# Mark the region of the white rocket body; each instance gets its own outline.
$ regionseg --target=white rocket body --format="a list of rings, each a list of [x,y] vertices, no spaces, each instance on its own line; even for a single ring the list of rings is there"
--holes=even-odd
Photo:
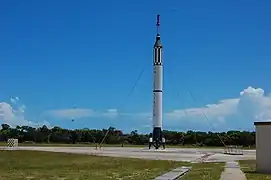
[[[154,75],[153,79],[154,83],[153,90],[153,128],[161,128],[162,130],[162,111],[162,103],[163,85],[163,74],[162,55],[162,47],[158,46],[157,48],[155,45],[154,50],[154,65],[153,63],[154,72],[153,70]]]
[[[154,72],[153,82],[154,80],[153,94],[153,131],[152,136],[153,140],[153,144],[157,149],[161,145],[163,136],[162,133],[162,118],[163,114],[162,107],[162,103],[163,83],[163,73],[162,54],[162,46],[159,33],[157,33],[155,45],[154,43],[154,58],[153,63]]]

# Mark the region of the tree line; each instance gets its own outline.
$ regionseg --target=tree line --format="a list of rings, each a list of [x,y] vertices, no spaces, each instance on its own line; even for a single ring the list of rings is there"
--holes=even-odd
[[[119,130],[113,127],[106,129],[96,130],[98,129],[87,129],[89,128],[71,130],[58,127],[49,128],[45,125],[41,127],[36,128],[28,126],[18,126],[14,128],[11,127],[7,124],[1,124],[2,128],[0,131],[0,141],[6,141],[10,138],[14,138],[18,139],[19,143],[23,142],[44,143],[68,143],[72,144],[79,143],[93,143],[98,144],[102,142],[105,144],[120,144],[143,145],[148,143],[151,134],[141,134],[136,130],[126,134]],[[237,145],[246,147],[255,145],[255,132],[241,131],[215,132],[208,132],[192,131],[182,132],[170,131],[164,130],[163,133],[166,139],[166,145],[180,145],[211,146]]]

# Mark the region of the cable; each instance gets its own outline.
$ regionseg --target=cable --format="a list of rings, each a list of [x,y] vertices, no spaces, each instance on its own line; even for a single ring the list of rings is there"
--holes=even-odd
[[[134,84],[129,92],[128,91],[127,97],[123,102],[120,107],[124,106],[126,102],[126,101],[133,93],[139,82],[142,77],[143,73],[145,72],[145,68],[143,67],[138,76]],[[101,149],[101,146],[108,134],[111,126],[110,125],[104,137],[100,143],[99,146]]]
[[[215,131],[215,128],[214,127],[205,113],[201,108],[200,111],[201,109],[201,114],[209,124],[213,131]],[[188,89],[189,94],[194,102],[196,103],[197,102],[191,91]],[[219,135],[219,134],[216,133],[216,134],[221,142],[222,142],[223,145],[226,146],[225,142],[223,140]],[[175,88],[176,90],[177,95],[180,100],[181,98],[179,92],[177,88]],[[187,117],[188,115],[188,114],[186,110],[184,108],[184,112]],[[167,71],[170,72],[169,74],[173,72],[170,70]],[[176,83],[175,82],[174,80],[172,84]]]
[[[136,80],[135,84],[133,85],[131,90],[130,91],[127,95],[127,97],[130,97],[134,91],[137,85],[143,74],[145,70],[144,67],[140,72],[140,73],[137,79]]]
[[[204,109],[200,109],[201,111],[201,113],[202,115],[209,124],[213,130],[214,132],[215,130],[215,128],[214,127],[207,116],[203,110]],[[226,145],[224,141],[222,139],[218,133],[216,133],[216,134],[224,146],[226,147]],[[189,89],[189,93],[194,102],[196,102],[196,100],[192,94],[192,93]]]
[[[97,146],[97,142],[96,144],[95,139],[93,135],[91,134],[93,133],[89,133],[90,137],[91,135],[92,140],[95,145],[96,146]],[[70,118],[72,119],[71,122],[74,123],[75,123],[76,118],[74,117]],[[78,107],[74,105],[73,108],[74,110]]]
[[[101,146],[104,141],[106,137],[109,132],[110,127],[109,127],[104,137],[100,143],[99,146],[101,149]]]

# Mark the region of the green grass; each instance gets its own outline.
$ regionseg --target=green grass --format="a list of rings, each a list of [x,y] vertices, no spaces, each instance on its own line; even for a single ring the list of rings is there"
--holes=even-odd
[[[29,151],[17,151],[0,151],[0,164],[2,165],[0,169],[0,180],[21,180],[25,179],[40,180],[54,180],[58,179],[65,180],[89,180],[118,179],[127,180],[125,179],[146,180],[153,179],[156,177],[177,167],[184,166],[192,166],[192,170],[181,179],[190,180],[214,180],[219,179],[220,175],[224,168],[224,163],[210,163],[192,164],[184,162],[149,160],[145,160],[125,158],[103,157],[96,156],[49,152]]]
[[[254,160],[241,160],[243,161],[239,161],[242,171],[246,174],[247,180],[271,180],[271,175],[267,175],[258,173],[256,171],[256,161]]]
[[[216,180],[220,179],[221,173],[224,171],[224,167],[225,163],[199,163],[197,164],[192,164],[192,170],[181,179],[184,180]]]
[[[187,163],[183,163],[170,161],[166,161],[144,160],[123,158],[103,157],[84,155],[79,155],[63,153],[44,152],[34,151],[0,151],[0,162],[1,166],[0,171],[0,180],[18,180],[22,179],[43,180],[54,180],[58,179],[67,180],[85,180],[122,179],[137,179],[135,180],[153,179],[159,175],[179,166],[189,164]]]

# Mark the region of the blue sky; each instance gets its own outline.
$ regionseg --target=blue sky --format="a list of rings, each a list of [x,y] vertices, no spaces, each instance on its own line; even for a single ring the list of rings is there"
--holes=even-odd
[[[152,1],[111,1],[107,0],[77,1],[26,1],[12,0],[0,2],[0,53],[1,69],[0,110],[0,119],[4,122],[12,124],[20,124],[24,123],[58,125],[67,128],[106,128],[111,125],[129,132],[134,129],[148,133],[151,129],[152,95],[152,49],[156,34],[155,24],[157,11],[161,14],[161,36],[164,47],[163,55],[164,65],[164,129],[179,130],[205,130],[253,129],[253,120],[269,120],[271,103],[269,96],[271,90],[269,78],[270,77],[271,37],[270,32],[271,2],[267,1],[256,2],[251,0],[230,1],[183,1],[173,0],[169,2],[160,0]],[[144,71],[132,95],[127,97],[141,71]],[[202,112],[207,114],[214,129],[209,124],[202,116]],[[197,102],[191,98],[189,91],[191,91]],[[75,122],[71,122],[72,118],[76,118]]]

